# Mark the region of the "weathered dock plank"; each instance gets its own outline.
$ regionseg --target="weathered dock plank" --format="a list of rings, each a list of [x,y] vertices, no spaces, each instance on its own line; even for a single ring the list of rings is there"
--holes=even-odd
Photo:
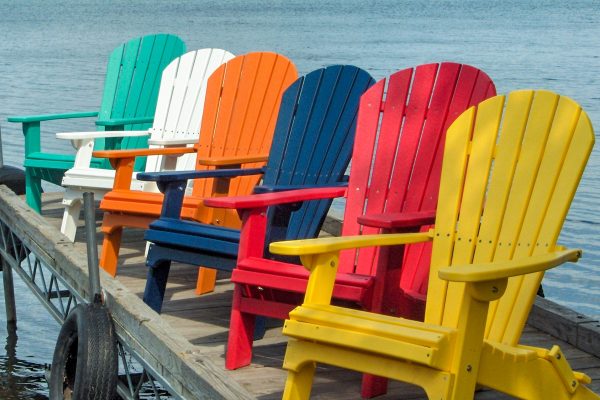
[[[589,317],[543,298],[537,298],[535,304],[528,321],[530,325],[550,334],[596,356],[600,356],[600,321]]]
[[[107,305],[113,317],[117,333],[126,340],[128,346],[139,354],[157,371],[170,382],[172,387],[184,397],[202,399],[232,398],[247,399],[254,398],[245,388],[228,378],[219,367],[215,366],[209,359],[197,356],[195,347],[148,307],[122,284],[101,271],[101,281],[106,294]],[[80,245],[68,242],[57,230],[55,226],[49,225],[46,220],[29,209],[24,202],[4,186],[0,186],[0,218],[31,247],[35,249],[42,261],[56,269],[72,288],[80,292],[83,297],[87,296],[88,287],[87,259]]]
[[[219,274],[215,292],[201,296],[195,296],[196,269],[174,263],[170,276],[162,315],[156,315],[140,301],[145,282],[144,249],[141,231],[131,230],[124,235],[122,253],[126,255],[120,263],[116,280],[101,272],[102,283],[108,295],[108,305],[117,322],[117,329],[136,350],[186,398],[192,399],[213,398],[241,399],[252,398],[264,400],[280,398],[286,374],[281,368],[286,339],[282,336],[277,322],[269,322],[270,328],[264,338],[255,343],[253,365],[234,371],[224,370],[224,353],[228,330],[232,288],[225,274]],[[44,211],[43,218],[30,211],[19,198],[0,188],[0,218],[8,218],[12,224],[17,224],[19,233],[28,236],[32,244],[44,249],[48,262],[53,262],[74,286],[87,293],[87,271],[83,230],[79,229],[75,245],[62,240],[57,230],[61,216],[60,195],[50,194],[44,195]],[[590,375],[594,380],[591,389],[600,392],[600,359],[590,354],[600,355],[595,349],[600,341],[597,321],[578,317],[576,312],[571,314],[544,299],[537,301],[523,336],[523,343],[549,348],[554,344],[560,345],[574,368]],[[325,399],[359,399],[360,374],[328,366],[319,366],[313,390],[314,398]],[[388,395],[380,399],[426,399],[421,388],[392,381]],[[476,393],[475,399],[509,399],[512,397],[488,390]],[[336,221],[329,221],[329,227],[335,231]],[[96,213],[99,221],[102,214]]]

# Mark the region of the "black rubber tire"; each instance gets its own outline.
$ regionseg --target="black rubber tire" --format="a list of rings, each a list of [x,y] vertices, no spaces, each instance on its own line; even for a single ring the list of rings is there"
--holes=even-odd
[[[5,166],[0,167],[0,185],[5,185],[9,187],[15,194],[20,195],[25,194],[25,175],[24,171],[18,168],[4,165]]]
[[[49,388],[51,400],[69,399],[76,400],[113,400],[116,396],[116,390],[118,370],[118,357],[116,336],[110,314],[104,306],[97,304],[81,304],[74,308],[65,321],[60,331],[55,348],[50,374]]]

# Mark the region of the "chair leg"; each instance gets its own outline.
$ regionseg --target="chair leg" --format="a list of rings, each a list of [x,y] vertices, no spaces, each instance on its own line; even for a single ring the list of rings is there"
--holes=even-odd
[[[146,284],[143,297],[143,301],[151,308],[159,314],[161,311],[167,282],[171,264],[171,261],[162,261],[157,263],[154,267],[149,267],[148,270]]]
[[[252,348],[256,317],[255,315],[241,312],[242,293],[242,289],[237,283],[234,288],[234,292],[232,304],[229,333],[226,356],[226,369],[236,369],[250,364],[252,356]]]
[[[75,238],[77,226],[77,222],[79,218],[81,207],[81,203],[80,199],[74,199],[65,204],[64,200],[65,208],[61,225],[61,231],[64,235],[68,237],[71,242],[73,242]]]
[[[34,176],[29,168],[26,168],[25,174],[26,182],[26,201],[29,206],[30,207],[39,214],[41,214],[41,192],[42,194],[41,179],[38,177]]]
[[[362,380],[361,397],[368,399],[385,394],[387,392],[388,380],[387,378],[377,376],[369,374],[364,374]]]
[[[515,357],[516,348],[500,349],[486,343],[483,348],[481,356],[481,364],[478,376],[478,383],[482,385],[510,395],[514,397],[532,400],[543,400],[547,399],[560,400],[600,400],[600,396],[592,392],[587,385],[591,383],[589,377],[581,373],[573,372],[564,354],[558,346],[553,346],[552,350],[536,349],[537,357]],[[539,382],[544,384],[532,384],[532,382]]]
[[[573,395],[572,399],[577,400],[596,400],[600,399],[600,396],[590,390],[588,387],[584,386],[579,386]]]
[[[217,271],[215,269],[203,267],[199,267],[197,282],[195,293],[199,295],[207,293],[214,291],[216,280]]]
[[[109,233],[105,232],[104,235],[103,244],[100,259],[100,266],[109,274],[113,277],[116,277],[118,256],[119,252],[123,227],[116,227]]]
[[[282,398],[282,400],[305,400],[309,399],[312,387],[312,384],[316,366],[315,362],[309,362],[305,364],[297,371],[288,370],[288,374]]]

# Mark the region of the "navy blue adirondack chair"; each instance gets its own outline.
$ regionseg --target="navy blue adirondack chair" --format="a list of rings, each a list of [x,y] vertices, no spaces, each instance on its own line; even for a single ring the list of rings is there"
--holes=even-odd
[[[160,190],[165,194],[161,217],[152,223],[143,237],[151,243],[146,263],[149,268],[144,297],[144,301],[157,312],[161,310],[170,267],[172,261],[230,271],[236,266],[240,237],[240,230],[187,221],[179,218],[187,180],[212,177],[233,177],[252,174],[264,173],[262,185],[255,188],[254,192],[259,193],[342,184],[352,151],[357,113],[360,97],[375,81],[366,71],[356,67],[338,65],[316,70],[297,80],[286,90],[283,96],[267,166],[262,169],[231,169],[204,171],[145,173],[137,175],[140,180],[156,181]],[[331,199],[304,203],[301,207],[289,205],[277,208],[267,216],[267,236],[266,245],[273,240],[313,237],[317,235],[331,203]]]

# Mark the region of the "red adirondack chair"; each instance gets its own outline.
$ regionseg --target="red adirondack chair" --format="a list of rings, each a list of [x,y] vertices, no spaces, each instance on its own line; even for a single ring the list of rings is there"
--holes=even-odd
[[[308,271],[296,265],[263,257],[266,211],[268,206],[323,197],[347,196],[342,235],[368,234],[393,231],[426,229],[434,221],[440,175],[442,153],[446,129],[464,110],[495,94],[494,84],[484,72],[470,66],[453,63],[424,65],[400,71],[374,85],[361,97],[349,184],[346,190],[338,188],[311,189],[242,197],[205,200],[205,205],[238,209],[244,216],[237,267],[231,275],[235,285],[226,362],[226,368],[233,369],[250,364],[252,348],[254,321],[257,315],[285,319],[292,308],[301,303],[307,283]],[[429,260],[429,247],[416,244],[387,251],[370,248],[345,253],[341,259],[333,295],[335,299],[372,311],[415,317],[421,316],[426,292]],[[386,392],[385,380],[367,376],[363,385],[363,396],[370,397]],[[360,223],[356,220],[365,214]]]

